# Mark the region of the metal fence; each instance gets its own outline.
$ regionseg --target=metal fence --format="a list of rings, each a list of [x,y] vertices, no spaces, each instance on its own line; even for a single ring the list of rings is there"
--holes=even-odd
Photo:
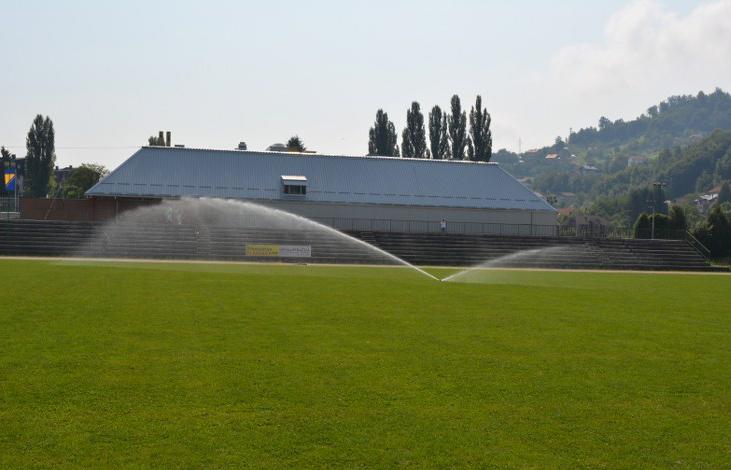
[[[636,233],[630,229],[619,229],[596,225],[564,226],[558,225],[518,224],[446,221],[446,229],[442,230],[441,222],[436,220],[371,219],[339,217],[317,217],[312,220],[340,230],[349,231],[408,233],[442,233],[472,235],[518,236],[533,237],[569,237],[591,239],[631,239],[635,238],[648,239],[688,239],[690,235],[684,230],[664,230],[656,229],[654,236],[649,230]],[[11,197],[0,197],[0,219],[11,219],[20,217],[20,199]],[[51,208],[44,208],[37,215],[46,219]],[[55,205],[64,208],[68,203],[79,201],[59,200],[61,203]],[[60,220],[77,220],[64,213]],[[67,212],[77,213],[81,209],[72,207]]]
[[[442,230],[440,221],[386,219],[366,219],[335,217],[320,217],[313,220],[340,230],[351,231],[391,232],[400,233],[438,233],[442,232],[452,234],[545,237],[569,237],[599,239],[616,239],[651,238],[651,233],[640,233],[636,234],[630,229],[619,229],[588,225],[574,226],[490,223],[447,221],[446,229]],[[687,233],[683,230],[656,230],[654,239],[685,239]]]
[[[18,218],[20,210],[19,205],[19,199],[14,197],[0,197],[0,219],[11,219]]]
[[[447,221],[446,227],[443,231],[440,221],[384,219],[366,219],[335,217],[317,217],[312,220],[330,226],[339,230],[408,233],[438,233],[442,232],[453,234],[480,234],[514,236],[557,236],[557,225],[513,224]]]

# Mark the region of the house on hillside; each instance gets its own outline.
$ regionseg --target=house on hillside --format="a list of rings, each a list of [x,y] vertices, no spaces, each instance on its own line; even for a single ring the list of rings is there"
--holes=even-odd
[[[721,189],[721,184],[696,197],[693,201],[697,208],[700,212],[705,213],[717,202]]]
[[[710,192],[701,195],[693,201],[697,208],[701,213],[705,213],[715,204],[718,199],[719,192]]]
[[[628,158],[627,165],[629,167],[631,167],[635,165],[642,164],[649,162],[649,160],[646,156],[642,156],[636,155],[635,156],[631,156]]]

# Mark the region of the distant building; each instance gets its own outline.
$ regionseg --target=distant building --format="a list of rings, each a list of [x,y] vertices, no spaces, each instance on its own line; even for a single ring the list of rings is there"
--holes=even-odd
[[[266,148],[267,151],[278,152],[283,152],[287,151],[287,147],[284,144],[280,143],[275,143]]]
[[[555,209],[543,199],[500,168],[497,164],[464,161],[308,154],[159,147],[143,147],[86,193],[103,210],[115,210],[117,200],[146,202],[187,197],[198,198],[203,197],[245,200],[288,211],[341,229],[399,231],[439,231],[439,221],[445,219],[451,229],[465,233],[491,233],[499,229],[498,225],[512,225],[521,234],[530,234],[535,225],[555,225]]]
[[[648,162],[649,160],[647,157],[643,156],[632,156],[628,158],[627,166],[630,167],[639,164],[643,164]]]
[[[552,153],[547,155],[545,157],[546,160],[559,160],[560,158],[559,154],[555,153]]]
[[[703,194],[694,200],[696,206],[700,212],[705,213],[718,201],[719,192],[708,192],[710,193]]]
[[[54,174],[55,180],[58,186],[61,187],[70,176],[76,168],[70,166],[63,168],[59,168],[57,165],[54,170]]]

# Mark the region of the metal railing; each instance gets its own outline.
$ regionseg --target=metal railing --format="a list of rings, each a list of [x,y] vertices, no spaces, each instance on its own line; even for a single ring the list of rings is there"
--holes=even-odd
[[[19,205],[19,199],[15,197],[0,197],[0,219],[11,219],[18,218],[20,210]]]
[[[708,259],[711,257],[711,251],[701,242],[689,231],[686,231],[686,239],[690,245],[694,247],[701,254]]]
[[[573,226],[529,224],[512,224],[448,221],[443,231],[439,220],[364,219],[360,218],[330,217],[315,217],[315,221],[343,231],[410,233],[440,233],[472,235],[522,236],[531,237],[567,237],[593,239],[619,239],[650,238],[650,234],[640,234],[637,238],[631,229],[620,229],[589,225]],[[686,238],[685,231],[656,230],[655,239],[681,240]]]
[[[446,228],[442,229],[440,220],[365,219],[359,218],[329,217],[316,217],[311,220],[330,226],[339,230],[352,231],[392,232],[397,233],[437,233],[486,235],[520,236],[533,236],[556,237],[558,232],[558,225],[514,224],[469,222],[447,221]]]
[[[486,223],[479,222],[446,221],[446,229],[442,229],[440,220],[371,219],[365,218],[331,217],[313,217],[312,220],[342,231],[405,233],[440,233],[470,235],[484,235],[538,237],[558,237],[590,239],[649,239],[653,236],[650,231],[636,233],[631,229],[610,228],[600,225],[584,225],[574,226],[535,224]],[[709,250],[686,230],[664,230],[655,228],[654,239],[686,240],[698,250],[707,256]],[[0,219],[18,218],[20,210],[20,200],[12,197],[0,197]]]

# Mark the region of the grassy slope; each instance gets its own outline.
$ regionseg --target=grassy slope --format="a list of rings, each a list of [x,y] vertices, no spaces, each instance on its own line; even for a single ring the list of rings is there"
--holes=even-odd
[[[0,315],[0,467],[114,466],[415,466],[491,465],[530,467],[721,467],[731,463],[731,336],[729,277],[564,273],[505,273],[492,275],[490,284],[439,284],[398,269],[257,266],[151,265],[81,265],[35,261],[1,261],[0,266],[13,287],[4,289],[6,307]]]

